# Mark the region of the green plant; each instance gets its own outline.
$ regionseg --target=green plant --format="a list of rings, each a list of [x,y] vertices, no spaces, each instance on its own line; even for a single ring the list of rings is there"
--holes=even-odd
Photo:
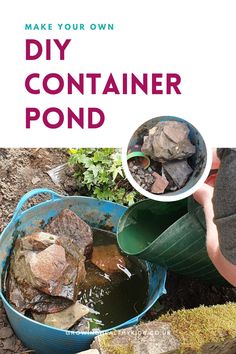
[[[97,149],[93,148],[82,148],[78,149],[69,149],[70,154],[69,163],[74,166],[76,171],[74,175],[77,181],[79,187],[85,194],[93,196],[99,199],[105,199],[131,206],[136,200],[140,198],[139,194],[135,191],[124,176],[124,172],[122,167],[121,152],[119,149],[111,148],[101,148]]]

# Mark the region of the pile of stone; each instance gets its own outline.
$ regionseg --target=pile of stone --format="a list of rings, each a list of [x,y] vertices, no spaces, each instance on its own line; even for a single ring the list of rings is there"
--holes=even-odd
[[[44,230],[17,239],[10,260],[10,264],[6,282],[6,295],[11,304],[20,312],[29,315],[34,319],[42,323],[47,324],[62,329],[69,329],[84,316],[89,313],[90,309],[77,301],[78,295],[79,287],[85,280],[86,275],[85,264],[86,257],[91,255],[93,240],[92,230],[88,224],[87,224],[72,211],[65,209],[48,224]]]
[[[187,182],[193,171],[192,167],[189,164],[189,158],[196,153],[196,147],[191,142],[189,138],[189,128],[185,123],[174,121],[164,121],[158,123],[148,131],[148,135],[144,135],[141,151],[150,158],[151,163],[149,168],[145,170],[136,161],[131,161],[129,164],[130,171],[133,177],[140,186],[151,193],[160,194],[167,192],[175,191],[182,188]]]

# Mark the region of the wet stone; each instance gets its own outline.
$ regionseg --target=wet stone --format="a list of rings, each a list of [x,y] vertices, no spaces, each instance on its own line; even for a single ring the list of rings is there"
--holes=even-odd
[[[81,250],[84,255],[88,257],[91,254],[93,242],[92,230],[89,225],[85,222],[78,216],[72,211],[68,209],[64,209],[59,215],[52,219],[52,221],[46,226],[45,231],[57,235],[61,237],[65,237],[74,240]]]
[[[37,321],[47,325],[66,330],[67,329],[71,328],[78,320],[89,313],[89,308],[81,304],[77,301],[77,302],[66,309],[60,312],[58,312],[54,314],[49,314],[41,315],[34,313],[32,313],[34,319]]]
[[[88,319],[84,318],[82,318],[79,322],[79,323],[74,325],[74,326],[70,328],[71,331],[82,332],[89,332],[90,330],[90,321]]]
[[[115,272],[120,271],[120,267],[125,267],[126,263],[124,258],[119,251],[116,245],[114,244],[115,245],[98,246],[93,248],[92,259],[91,257],[91,262],[104,272],[107,273],[111,273]]]
[[[20,312],[24,313],[26,310],[30,309],[39,313],[52,313],[60,311],[71,305],[71,301],[70,300],[58,297],[52,297],[49,295],[43,293],[27,284],[21,285],[17,283],[12,273],[8,274],[7,287],[7,296],[12,305]]]
[[[46,249],[49,245],[55,244],[58,239],[58,237],[49,233],[41,232],[37,232],[20,239],[20,238],[16,240],[14,249],[16,250],[23,245],[24,250],[33,251],[38,251]]]
[[[100,271],[96,266],[90,263],[86,265],[86,278],[82,286],[83,289],[90,289],[96,286],[100,287],[101,286],[106,286],[109,281],[109,279],[107,279],[104,273],[105,272]]]
[[[52,291],[53,286],[56,282],[61,276],[61,274],[66,270],[67,264],[65,250],[62,246],[54,244],[42,251],[35,254],[34,252],[30,259],[29,264],[32,275],[36,280],[36,287],[41,285],[43,287],[44,291],[50,294],[54,291]]]
[[[10,270],[8,275],[7,286],[7,293],[10,301],[19,311],[23,312],[27,309],[33,309],[39,312],[55,312],[68,306],[68,301],[58,301],[62,298],[73,301],[76,301],[79,289],[78,285],[84,281],[86,273],[84,263],[84,257],[80,252],[73,240],[60,239],[59,237],[44,232],[40,232],[32,235],[26,236],[17,240],[11,258]]]

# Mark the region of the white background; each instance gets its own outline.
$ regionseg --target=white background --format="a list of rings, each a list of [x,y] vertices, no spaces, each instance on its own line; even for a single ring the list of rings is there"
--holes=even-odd
[[[234,6],[236,1],[199,0],[127,1],[96,0],[92,1],[30,1],[23,0],[19,1],[4,2],[1,12],[1,68],[0,147],[80,147],[90,147],[123,146],[129,139],[134,130],[145,121],[157,116],[168,115],[178,116],[187,120],[196,126],[211,146],[236,146],[235,121],[235,93],[236,73],[235,42],[236,26]],[[33,96],[26,92],[24,85],[25,77],[32,72],[48,73],[52,72],[76,74],[90,72],[100,72],[105,76],[111,72],[117,77],[124,72],[133,72],[138,76],[145,72],[175,72],[180,74],[182,79],[181,90],[183,95],[145,95],[141,93],[135,96],[110,95],[82,96],[78,94],[71,96],[62,93],[56,97],[44,94]],[[64,127],[52,130],[44,127],[41,121],[33,124],[30,130],[25,130],[25,110],[26,106],[37,106],[42,110],[55,105],[62,109],[69,106],[73,110],[79,107],[100,107],[106,115],[105,124],[100,129],[83,130],[78,126],[71,130]],[[62,41],[67,38],[73,39],[66,51],[66,60],[60,62],[56,57],[50,62],[43,59],[30,62],[25,60],[25,38],[34,38],[42,41],[48,38],[56,38]],[[52,23],[54,27],[58,23],[83,23],[87,26],[91,23],[114,23],[115,31],[24,31],[24,23]]]

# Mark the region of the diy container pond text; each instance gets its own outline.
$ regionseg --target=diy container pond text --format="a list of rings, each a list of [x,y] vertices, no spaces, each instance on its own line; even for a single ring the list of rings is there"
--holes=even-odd
[[[36,96],[41,94],[55,96],[62,94],[71,95],[75,94],[80,95],[80,102],[85,94],[94,95],[134,95],[139,94],[152,95],[175,94],[180,95],[181,76],[176,73],[142,73],[137,76],[133,73],[121,73],[117,78],[111,73],[106,77],[101,73],[79,73],[63,75],[56,73],[50,73],[42,75],[36,71],[27,75],[25,82],[25,88],[28,94]],[[56,107],[52,101],[52,106],[42,110],[40,107],[27,107],[25,111],[25,127],[28,129],[39,124],[43,124],[46,128],[55,129],[65,126],[70,129],[76,127],[84,129],[94,129],[102,127],[105,121],[105,113],[101,108],[95,107],[78,107],[74,108],[66,107]],[[48,39],[41,41],[34,39],[26,39],[26,55],[25,59],[28,61],[43,60],[56,62],[65,60],[65,56],[72,39],[67,39],[62,42],[57,39]],[[92,27],[96,30],[96,24]]]

